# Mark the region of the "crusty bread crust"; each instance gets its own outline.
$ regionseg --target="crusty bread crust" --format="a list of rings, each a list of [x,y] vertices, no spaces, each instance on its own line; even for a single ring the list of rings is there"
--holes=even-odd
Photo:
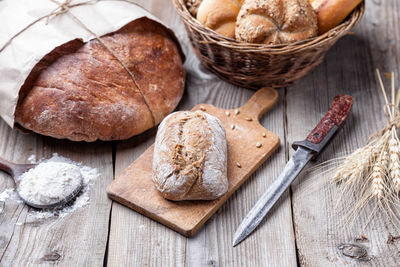
[[[307,0],[246,0],[242,6],[237,19],[235,35],[238,41],[253,43],[262,43],[271,45],[276,44],[283,44],[290,43],[314,37],[318,34],[316,14]]]
[[[191,112],[189,111],[176,112],[166,117],[159,127],[154,147],[153,166],[153,180],[155,185],[164,198],[177,201],[180,200],[211,200],[219,197],[226,193],[228,188],[227,169],[227,148],[225,131],[220,121],[215,117],[200,111]]]
[[[211,29],[224,36],[231,38],[235,38],[235,25],[238,14],[243,0],[203,0],[199,7],[197,14],[197,20],[205,26]]]
[[[114,57],[96,40],[85,43],[75,40],[56,50],[45,58],[37,65],[21,90],[16,112],[16,122],[25,128],[41,134],[59,138],[67,138],[74,141],[117,140],[126,139],[138,134],[156,125],[167,115],[174,110],[181,98],[184,90],[185,73],[183,67],[181,53],[177,44],[167,31],[157,23],[147,18],[142,18],[130,23],[117,32],[101,38],[124,63],[134,75],[140,88],[137,87],[131,77]]]
[[[317,15],[318,21],[319,34],[323,34],[341,23],[361,2],[363,0],[309,0]]]

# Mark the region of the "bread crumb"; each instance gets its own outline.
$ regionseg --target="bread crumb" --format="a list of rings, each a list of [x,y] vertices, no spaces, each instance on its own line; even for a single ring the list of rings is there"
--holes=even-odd
[[[238,162],[236,162],[236,166],[239,168],[241,168],[241,164]]]
[[[250,121],[252,121],[252,118],[248,117],[246,117],[245,120]]]
[[[237,115],[241,112],[237,109],[236,108],[234,112],[235,114],[236,115]]]
[[[200,110],[205,111],[207,109],[203,106],[200,106]]]
[[[262,145],[262,143],[258,142],[256,144],[257,149],[258,147],[259,149]]]
[[[392,73],[385,73],[383,74],[387,77],[385,78],[390,78],[388,79],[392,78]]]
[[[230,116],[230,112],[228,111],[225,112],[226,116]]]
[[[361,237],[359,237],[355,238],[355,242],[368,242],[369,241],[367,237],[363,234],[362,233]]]
[[[263,132],[262,135],[265,139],[266,138],[266,134],[267,133]]]
[[[233,123],[231,126],[232,131],[233,130],[235,129],[235,125]]]

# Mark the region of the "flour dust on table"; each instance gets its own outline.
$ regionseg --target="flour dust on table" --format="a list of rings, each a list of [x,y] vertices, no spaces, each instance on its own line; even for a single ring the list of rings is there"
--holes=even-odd
[[[17,194],[16,190],[7,189],[0,194],[0,201],[4,201],[7,199],[18,201],[18,194],[24,199],[32,203],[44,205],[60,201],[68,196],[74,190],[82,185],[82,189],[75,199],[69,203],[56,209],[39,210],[35,209],[31,209],[29,214],[37,218],[42,219],[56,216],[63,217],[85,206],[89,203],[89,195],[90,187],[93,182],[99,175],[98,170],[73,161],[67,158],[55,154],[49,159],[40,161],[38,165],[21,175]],[[33,164],[34,162],[32,155],[29,159]]]
[[[9,188],[0,193],[0,202],[4,202],[9,199],[17,200],[21,203],[23,203],[23,201],[18,198],[18,195],[15,189]]]

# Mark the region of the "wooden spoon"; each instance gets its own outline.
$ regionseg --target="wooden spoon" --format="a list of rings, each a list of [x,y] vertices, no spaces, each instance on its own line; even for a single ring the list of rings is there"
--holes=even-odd
[[[64,205],[68,203],[76,197],[78,193],[82,190],[83,186],[83,179],[81,179],[80,185],[76,188],[64,198],[58,201],[55,201],[49,204],[34,203],[23,198],[19,193],[18,187],[19,187],[21,179],[19,177],[30,169],[35,167],[39,164],[19,164],[13,163],[4,159],[0,158],[0,170],[1,170],[9,174],[13,178],[16,185],[16,189],[21,199],[28,205],[35,208],[42,209],[50,209]]]

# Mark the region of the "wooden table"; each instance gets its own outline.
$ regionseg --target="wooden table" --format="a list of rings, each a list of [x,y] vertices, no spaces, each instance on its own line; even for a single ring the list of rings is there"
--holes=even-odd
[[[49,138],[34,134],[26,135],[11,129],[1,120],[0,125],[0,156],[16,162],[26,162],[30,155],[35,154],[37,159],[50,157],[54,152],[99,169],[102,175],[93,186],[90,205],[68,217],[43,220],[33,220],[28,217],[29,207],[10,201],[0,204],[0,266],[56,265],[67,266],[211,266],[336,266],[350,265],[400,266],[400,239],[394,238],[392,242],[388,242],[389,235],[396,237],[400,235],[383,216],[378,216],[366,229],[356,228],[338,229],[337,224],[341,217],[334,208],[337,194],[333,187],[322,187],[321,181],[330,178],[320,173],[302,173],[256,232],[235,249],[231,246],[234,231],[249,210],[284,166],[293,151],[289,145],[294,141],[303,139],[326,112],[334,96],[340,93],[351,94],[355,100],[353,112],[345,127],[322,154],[317,163],[330,159],[363,145],[368,137],[385,124],[382,109],[383,98],[378,91],[375,68],[400,74],[400,2],[396,0],[367,0],[367,9],[363,19],[352,35],[344,37],[328,53],[323,63],[293,87],[279,89],[280,99],[276,107],[262,119],[262,124],[281,138],[281,147],[228,201],[193,238],[188,239],[161,225],[108,199],[105,190],[110,181],[132,162],[154,141],[155,129],[127,141],[117,142],[77,143]],[[253,91],[236,87],[221,81],[202,67],[193,52],[183,26],[170,1],[144,1],[138,1],[158,16],[175,30],[186,53],[187,88],[178,110],[190,109],[199,102],[210,103],[223,108],[231,108],[241,105],[252,95]],[[0,192],[15,185],[6,174],[0,173]],[[369,239],[360,243],[361,235]],[[364,257],[356,257],[365,252]]]

